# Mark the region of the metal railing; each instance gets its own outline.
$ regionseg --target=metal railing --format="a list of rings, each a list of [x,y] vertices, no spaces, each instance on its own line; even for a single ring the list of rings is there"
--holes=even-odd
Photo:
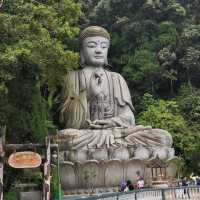
[[[185,187],[176,187],[164,188],[158,189],[160,188],[154,189],[153,188],[137,190],[126,192],[109,193],[105,194],[97,194],[89,196],[82,196],[75,198],[72,199],[75,200],[183,200],[181,199],[188,200],[200,200],[200,186],[189,186]],[[61,200],[65,200],[69,199],[69,197],[65,197]]]

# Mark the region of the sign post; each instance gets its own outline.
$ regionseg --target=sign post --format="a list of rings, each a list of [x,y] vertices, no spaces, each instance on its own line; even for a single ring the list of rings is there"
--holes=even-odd
[[[4,147],[5,138],[6,130],[6,126],[1,126],[0,129],[0,135],[1,133],[0,138],[0,200],[3,200],[3,177],[4,161],[4,154],[5,156]]]
[[[3,200],[3,170],[4,166],[3,161],[4,155],[3,144],[3,140],[1,136],[0,141],[0,160],[1,158],[0,165],[0,200]]]
[[[59,188],[58,195],[58,200],[61,200],[61,195],[62,197],[61,191],[60,178],[60,169],[59,156],[59,146],[58,144],[57,151],[57,170],[58,184],[58,190]]]
[[[51,148],[56,149],[57,149],[57,155],[59,155],[59,149],[58,144],[51,144],[50,141],[50,137],[46,137],[46,143],[44,144],[32,144],[34,143],[26,144],[6,144],[5,146],[5,136],[6,128],[5,126],[1,127],[0,125],[0,200],[3,200],[3,177],[4,157],[5,153],[4,149],[4,145],[6,150],[12,150],[16,151],[17,150],[32,149],[39,148],[46,149],[45,160],[43,168],[44,175],[43,178],[43,183],[42,200],[50,200],[51,196],[50,186],[51,176]],[[40,166],[42,162],[42,158],[41,157],[38,153],[31,151],[20,151],[18,152],[13,153],[9,156],[8,163],[12,168],[15,168],[22,169],[27,168],[36,168]],[[61,197],[61,191],[59,187],[59,200]],[[58,178],[59,176],[59,160],[58,162]]]
[[[44,170],[43,187],[43,200],[50,200],[50,193],[51,193],[50,189],[51,173],[51,152],[50,139],[48,136],[46,139],[46,159],[44,165]]]

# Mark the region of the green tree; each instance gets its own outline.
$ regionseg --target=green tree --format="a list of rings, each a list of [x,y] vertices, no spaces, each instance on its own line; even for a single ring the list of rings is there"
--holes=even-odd
[[[194,74],[198,71],[200,71],[200,50],[196,49],[193,47],[188,47],[186,51],[186,53],[182,59],[180,61],[182,64],[184,69],[185,68],[186,70],[188,86],[190,87],[190,92],[192,93],[193,90],[192,85],[191,78],[192,80],[192,74]]]
[[[177,97],[177,101],[185,119],[187,120],[190,125],[190,126],[195,125],[195,126],[199,124],[200,120],[200,89],[195,89],[194,87],[193,92],[191,95],[190,88],[187,86],[183,85],[181,88]],[[200,131],[200,127],[199,125],[199,129]]]
[[[167,101],[159,100],[150,105],[149,105],[145,111],[141,112],[139,117],[138,118],[138,123],[141,124],[146,125],[150,125],[155,128],[159,128],[164,129],[168,131],[172,134],[174,147],[175,149],[176,154],[180,155],[186,160],[190,162],[191,161],[193,152],[197,151],[198,144],[197,142],[199,139],[200,135],[193,131],[195,130],[188,126],[187,122],[183,117],[181,114],[180,109],[176,101]]]
[[[49,112],[51,108],[50,102],[53,95],[62,80],[63,75],[67,73],[68,69],[78,67],[78,54],[74,52],[77,46],[75,38],[79,31],[78,22],[83,15],[80,6],[74,0],[48,1],[37,0],[17,1],[7,0],[4,4],[0,17],[0,69],[1,79],[0,88],[3,92],[0,104],[7,105],[0,110],[0,115],[5,117],[1,123],[7,124],[8,130],[7,137],[16,141],[31,141],[36,140],[42,141],[44,137],[50,131],[55,129],[52,119]]]
[[[165,129],[172,133],[182,132],[182,130],[186,125],[186,123],[183,117],[180,115],[177,103],[174,101],[168,101],[160,100],[155,103],[151,105],[148,106],[147,110],[141,113],[139,118],[138,119],[138,123],[145,124],[143,125],[148,125],[148,124],[155,128],[155,127]]]

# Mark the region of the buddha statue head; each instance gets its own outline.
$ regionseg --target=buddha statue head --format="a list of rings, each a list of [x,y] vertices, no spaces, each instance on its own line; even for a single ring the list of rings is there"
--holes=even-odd
[[[103,28],[98,26],[90,26],[83,30],[80,34],[80,49],[81,65],[84,65],[96,67],[102,67],[108,64],[107,58],[108,50],[110,43],[110,36],[108,32]]]

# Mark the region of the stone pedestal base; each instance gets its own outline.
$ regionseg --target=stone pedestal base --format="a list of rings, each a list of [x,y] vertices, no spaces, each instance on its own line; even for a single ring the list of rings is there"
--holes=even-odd
[[[122,180],[130,180],[135,184],[137,180],[137,173],[139,172],[141,176],[143,176],[146,183],[149,184],[151,183],[151,169],[147,167],[149,162],[148,160],[144,161],[136,158],[132,158],[134,159],[124,160],[115,159],[109,160],[99,160],[101,161],[93,160],[88,160],[84,162],[76,162],[62,161],[60,164],[60,172],[61,184],[62,188],[66,194],[84,194],[100,192],[113,192],[118,191],[119,185]],[[172,178],[175,177],[177,169],[176,164],[176,159],[171,159],[173,160],[168,160],[167,175],[168,178]]]

